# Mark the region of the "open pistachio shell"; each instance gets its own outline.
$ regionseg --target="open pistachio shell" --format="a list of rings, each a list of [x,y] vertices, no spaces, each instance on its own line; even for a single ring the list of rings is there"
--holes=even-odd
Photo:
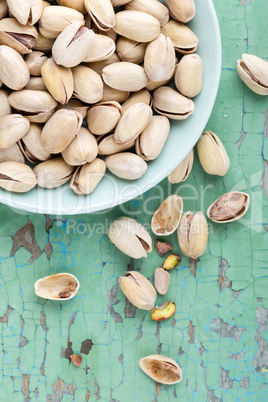
[[[190,152],[178,166],[168,175],[168,179],[172,184],[177,183],[183,182],[187,179],[191,172],[193,166],[194,158],[194,151],[193,148]]]
[[[130,257],[138,259],[138,258],[147,257],[147,253],[150,253],[152,250],[152,240],[148,232],[143,226],[133,219],[126,217],[121,217],[112,222],[110,226],[108,231],[108,235],[110,239],[114,244],[117,247],[124,253],[130,256]]]
[[[48,7],[44,8],[42,15],[39,21],[39,29],[42,36],[49,39],[53,39],[57,38],[62,31],[69,25],[77,22],[81,23],[81,27],[84,23],[84,18],[83,14],[76,10],[72,8],[61,6],[53,6]]]
[[[21,54],[31,53],[35,40],[38,36],[36,28],[32,26],[20,24],[15,18],[6,18],[1,20],[0,21],[0,44],[9,46],[13,48]]]
[[[183,201],[181,197],[175,194],[166,198],[166,199],[159,207],[154,214],[151,222],[151,226],[152,230],[156,235],[161,236],[166,236],[172,234],[178,227],[182,215],[183,209]]]
[[[182,372],[181,368],[177,362],[167,357],[160,355],[150,355],[139,360],[139,365],[142,370],[151,378],[157,382],[163,384],[169,385],[179,383],[182,379]]]
[[[244,83],[254,92],[260,95],[268,95],[268,62],[256,56],[248,54],[242,54],[242,60],[237,60],[237,71],[239,76]]]
[[[207,211],[208,218],[217,223],[229,223],[238,220],[244,216],[248,210],[250,202],[250,196],[246,193],[235,191],[227,193],[224,194],[211,204]]]
[[[56,188],[64,184],[70,180],[73,172],[74,168],[66,163],[61,157],[56,157],[56,158],[48,160],[44,162],[40,163],[34,167],[34,172],[37,178],[38,184],[40,187],[47,188]]]
[[[93,134],[91,134],[87,128],[81,127],[70,144],[65,149],[62,153],[62,156],[66,163],[73,166],[83,165],[88,162],[92,162],[97,156],[98,150],[97,142]]]
[[[114,27],[115,23],[115,14],[110,0],[85,0],[85,7],[92,19],[95,23],[101,30],[106,31]]]
[[[12,161],[7,162],[0,163],[0,186],[6,190],[13,192],[17,192],[21,193],[29,191],[36,186],[37,182],[36,176],[30,167],[22,163]]]
[[[98,158],[97,158],[90,162],[78,167],[74,173],[72,177],[70,185],[72,189],[75,193],[80,195],[83,194],[91,194],[95,189],[98,185],[104,176],[106,171],[106,165],[104,161]]]
[[[122,61],[134,63],[139,64],[143,62],[144,58],[145,52],[147,45],[146,43],[140,43],[129,39],[124,37],[122,37],[117,41],[116,46],[117,54]]]
[[[201,136],[198,141],[197,146],[198,154],[200,162],[204,170],[209,174],[223,176],[228,172],[230,165],[230,161],[227,153],[224,146],[219,138],[216,134],[211,131],[205,131]]]
[[[44,149],[41,143],[40,137],[41,139],[42,126],[35,123],[31,123],[28,131],[19,142],[19,146],[23,154],[29,162],[33,163],[37,163],[41,161],[47,161],[52,155]]]
[[[61,273],[42,278],[35,282],[34,286],[36,295],[45,299],[52,300],[68,300],[74,297],[77,293],[79,289],[80,284],[77,278],[73,275],[66,273]]]
[[[154,91],[153,98],[153,106],[156,112],[169,118],[175,120],[183,120],[188,118],[194,111],[194,104],[192,100],[185,97],[175,90],[167,86],[163,86]]]
[[[21,24],[26,25],[26,24],[33,25],[39,20],[41,16],[43,11],[42,0],[24,0],[20,2],[16,0],[7,0],[9,11]]]
[[[184,24],[173,20],[171,20],[161,28],[161,33],[168,37],[172,40],[175,50],[182,54],[188,54],[193,53],[196,51],[198,44],[198,39],[191,29]]]

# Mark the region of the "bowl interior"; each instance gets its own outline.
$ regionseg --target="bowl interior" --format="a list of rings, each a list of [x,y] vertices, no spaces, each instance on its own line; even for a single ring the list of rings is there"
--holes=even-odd
[[[148,169],[144,176],[134,181],[129,181],[118,178],[108,172],[95,191],[90,196],[79,196],[73,193],[68,183],[56,189],[44,189],[37,187],[26,194],[10,193],[0,188],[0,202],[21,209],[36,213],[63,214],[71,215],[98,211],[115,206],[138,196],[154,186],[162,180],[180,163],[193,147],[202,133],[209,118],[216,98],[220,78],[221,66],[221,42],[218,22],[212,0],[196,1],[196,17],[187,25],[192,29],[199,39],[198,53],[203,60],[203,88],[200,94],[194,99],[195,111],[186,121],[171,121],[171,132],[163,150],[157,159],[148,163]]]

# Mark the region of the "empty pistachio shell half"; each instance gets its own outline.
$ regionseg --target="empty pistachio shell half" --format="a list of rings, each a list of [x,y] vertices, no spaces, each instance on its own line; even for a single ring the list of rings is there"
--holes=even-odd
[[[180,164],[168,175],[168,179],[172,184],[177,183],[183,182],[187,179],[191,172],[193,166],[194,158],[194,153],[193,148],[190,152]]]
[[[23,58],[17,51],[10,47],[5,45],[0,45],[0,78],[3,83],[8,87],[13,90],[17,91],[23,88],[28,83],[30,76],[28,68]]]
[[[248,210],[250,202],[250,197],[247,193],[239,192],[234,191],[234,192],[225,193],[214,202],[212,204],[207,211],[207,216],[213,221],[217,223],[225,223],[232,222],[238,220],[244,216]]]
[[[237,60],[237,71],[239,76],[244,83],[254,92],[260,95],[268,95],[268,62],[256,56],[248,54],[242,54],[242,60]]]
[[[34,172],[37,178],[38,184],[40,187],[47,188],[56,188],[64,184],[71,179],[74,168],[66,163],[61,157],[57,157],[41,163],[34,167]]]
[[[163,304],[156,308],[152,310],[151,316],[151,320],[152,319],[156,321],[163,321],[171,317],[175,314],[176,310],[176,306],[174,302],[169,302],[167,301],[163,303]]]
[[[166,294],[169,288],[170,282],[170,275],[165,269],[161,268],[157,268],[155,271],[154,276],[154,285],[156,289],[159,294],[164,295]]]
[[[18,143],[16,143],[9,147],[4,149],[0,148],[0,163],[5,162],[15,162],[22,163],[22,165],[25,161],[22,151],[21,151],[19,146]]]
[[[119,284],[121,289],[129,301],[136,307],[145,310],[151,310],[154,306],[156,298],[156,292],[153,286],[148,279],[141,274],[135,271],[127,271],[124,277],[119,277]]]
[[[158,383],[165,384],[169,385],[179,383],[182,379],[182,372],[181,368],[176,361],[164,356],[160,355],[150,355],[139,360],[139,365],[142,370],[151,378]]]
[[[184,55],[178,65],[176,69],[175,76],[174,78],[176,87],[181,94],[187,97],[192,98],[198,95],[202,89],[203,81],[203,72],[202,61],[199,55],[195,54],[191,54],[189,55]]]
[[[15,161],[9,162],[4,162],[0,164],[0,186],[6,190],[13,192],[18,192],[20,193],[29,191],[36,186],[37,182],[36,177],[34,173],[30,167],[22,163],[14,162]]]
[[[140,66],[133,63],[124,62],[117,63],[111,64],[105,67],[102,72],[102,76],[105,83],[111,87],[118,90],[125,91],[135,92],[141,90],[147,85],[148,79],[143,68]]]
[[[172,40],[175,50],[182,54],[188,54],[193,53],[196,51],[198,44],[198,39],[191,29],[186,26],[186,25],[176,21],[171,20],[161,28],[161,33],[168,37]]]
[[[161,81],[170,80],[173,75],[175,67],[175,52],[173,44],[170,38],[160,34],[155,40],[148,44],[145,52],[144,63],[144,67],[146,74],[150,80],[155,81]]]
[[[87,11],[94,22],[99,28],[100,30],[105,31],[106,31],[114,27],[115,23],[115,14],[110,0],[85,0],[85,6]]]
[[[146,163],[142,158],[135,154],[128,152],[122,152],[112,155],[106,156],[105,161],[108,169],[115,175],[121,178],[128,180],[135,180],[139,178],[144,175],[148,167]]]
[[[83,194],[91,194],[95,189],[98,185],[104,176],[106,171],[106,165],[104,161],[98,158],[97,158],[90,162],[78,167],[74,173],[72,177],[70,185],[72,189],[75,193],[80,195]]]
[[[202,255],[205,251],[207,245],[208,235],[208,228],[206,219],[201,211],[194,214],[189,211],[183,215],[178,228],[178,242],[181,250],[183,254],[192,258],[195,259]]]
[[[166,6],[157,0],[131,0],[133,1],[129,2],[125,8],[127,10],[134,10],[144,12],[150,14],[156,18],[160,23],[161,26],[167,23],[169,19],[169,11]]]
[[[18,114],[11,114],[5,116],[0,119],[0,148],[7,148],[14,144],[18,141],[26,134],[29,129],[30,125],[29,120]]]
[[[131,95],[122,105],[122,114],[125,113],[127,109],[128,109],[132,106],[137,103],[144,103],[149,106],[152,106],[152,97],[149,91],[145,89],[143,89],[139,91],[132,94]]]
[[[89,110],[87,114],[87,121],[89,130],[95,135],[102,135],[110,133],[114,129],[122,115],[122,110],[121,106],[118,102],[112,101],[101,102],[92,106]]]
[[[7,0],[9,11],[21,24],[26,25],[26,24],[33,25],[39,20],[43,11],[42,0],[24,0],[23,2],[19,2],[19,4],[17,0]]]
[[[167,86],[163,86],[154,91],[153,98],[153,106],[156,112],[169,118],[175,120],[183,120],[188,118],[194,111],[194,104],[192,100],[185,97],[175,90]]]
[[[165,2],[168,8],[173,19],[183,23],[187,23],[194,18],[196,10],[195,4],[195,0],[165,0]]]
[[[121,217],[112,222],[110,226],[108,231],[108,235],[111,241],[124,253],[128,255],[133,258],[137,258],[147,257],[147,253],[150,253],[152,250],[152,240],[149,234],[143,226],[133,219],[126,217]]]
[[[201,136],[198,141],[197,146],[198,154],[200,162],[204,170],[209,174],[221,176],[225,175],[229,169],[230,165],[230,161],[227,153],[224,146],[217,135],[211,131],[205,131]]]
[[[170,123],[167,117],[163,116],[152,116],[151,120],[147,126],[143,131],[136,141],[136,153],[140,156],[146,161],[153,160],[157,158],[161,152],[169,135],[170,131]]]
[[[77,293],[79,289],[80,284],[77,278],[73,275],[65,273],[61,273],[42,278],[35,282],[34,286],[36,295],[45,299],[52,300],[68,300],[74,297]]]
[[[46,61],[48,59],[44,52],[37,51],[33,51],[25,57],[25,61],[31,75],[32,76],[37,76],[37,77],[41,76],[41,69],[43,65]]]
[[[0,20],[0,42],[2,45],[6,45],[11,47],[17,51],[21,54],[31,53],[32,49],[34,45],[35,39],[38,36],[37,31],[34,26],[24,25],[20,24],[15,18],[7,18]]]
[[[139,11],[133,10],[124,10],[126,11],[121,11],[116,14],[116,23],[113,29],[117,33],[122,36],[137,42],[150,42],[158,37],[160,33],[160,24],[158,20],[150,14]]]
[[[151,222],[151,226],[152,230],[156,235],[161,236],[166,236],[172,234],[178,227],[182,215],[183,209],[183,201],[181,197],[175,194],[166,198],[165,200],[159,207],[154,214]]]
[[[52,155],[44,149],[41,143],[42,126],[35,123],[31,123],[28,131],[19,142],[20,149],[28,161],[34,164],[39,162],[48,160]]]

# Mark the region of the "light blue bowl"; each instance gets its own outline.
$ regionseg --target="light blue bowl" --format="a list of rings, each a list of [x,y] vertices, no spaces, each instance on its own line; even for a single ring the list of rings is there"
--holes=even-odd
[[[68,215],[99,211],[121,204],[140,195],[157,184],[167,176],[185,157],[193,147],[203,131],[211,113],[217,93],[220,79],[221,67],[221,43],[219,26],[212,0],[196,0],[196,16],[188,25],[195,33],[199,40],[198,53],[202,59],[204,72],[203,81],[203,88],[200,94],[194,99],[195,111],[186,121],[172,121],[171,126],[171,132],[163,150],[157,159],[148,163],[148,169],[144,176],[137,180],[133,181],[124,180],[107,173],[93,194],[86,196],[79,196],[73,193],[68,183],[56,189],[44,189],[37,187],[26,194],[10,193],[0,188],[0,202],[13,207],[37,213],[60,214]]]

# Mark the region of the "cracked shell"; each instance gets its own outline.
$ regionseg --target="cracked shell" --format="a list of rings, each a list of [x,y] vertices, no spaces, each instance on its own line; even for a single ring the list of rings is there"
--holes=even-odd
[[[92,162],[97,156],[98,152],[98,147],[97,142],[93,134],[91,134],[87,128],[81,127],[70,144],[65,149],[62,153],[62,156],[66,163],[73,166],[83,165],[88,162]]]
[[[20,54],[14,49],[10,47],[5,45],[0,45],[0,80],[8,87],[16,91],[21,90],[29,82],[30,76],[28,68],[24,60]]]
[[[15,18],[6,18],[0,21],[0,44],[9,46],[13,48],[21,54],[31,53],[35,40],[38,35],[37,31],[34,26],[24,25],[20,24]]]
[[[167,357],[160,355],[150,355],[139,360],[139,366],[144,372],[146,374],[155,381],[159,383],[169,385],[179,383],[182,379],[182,372],[181,368],[177,362]]]
[[[129,301],[136,307],[143,310],[151,310],[154,306],[156,298],[156,292],[153,286],[148,279],[141,274],[135,271],[127,271],[124,277],[122,275],[119,279],[119,285],[121,289]]]
[[[209,174],[223,176],[228,172],[230,165],[230,161],[227,153],[224,146],[219,138],[216,134],[211,131],[205,131],[201,136],[198,141],[197,146],[198,154],[200,162],[204,170]]]
[[[101,102],[92,106],[89,110],[87,114],[87,121],[89,130],[95,135],[102,135],[110,133],[116,126],[121,117],[122,113],[122,109],[121,105],[117,102],[113,101]]]
[[[187,97],[192,98],[196,96],[201,92],[203,83],[203,72],[202,61],[200,57],[196,54],[192,54],[188,55],[184,55],[177,67],[176,70],[174,79],[177,90],[183,95]]]
[[[29,120],[25,118],[19,114],[11,114],[5,116],[0,119],[0,148],[8,148],[13,145],[18,141],[26,134],[30,127]]]
[[[74,168],[66,163],[61,157],[56,157],[56,158],[48,160],[44,162],[40,163],[36,166],[35,166],[33,170],[36,176],[39,186],[45,188],[56,188],[64,184],[70,180],[73,172]]]
[[[155,40],[148,44],[145,53],[144,62],[144,66],[145,72],[148,77],[152,81],[163,81],[170,80],[173,75],[175,68],[175,52],[173,44],[170,38],[167,37],[161,34]]]
[[[94,43],[92,47],[89,51],[85,53],[83,58],[83,62],[89,63],[98,62],[108,59],[114,54],[115,50],[115,43],[110,37],[99,34],[95,34],[95,39]]]
[[[217,223],[227,223],[232,222],[238,220],[244,216],[248,210],[250,202],[250,196],[246,193],[235,191],[233,192],[225,193],[215,201],[211,204],[207,211],[208,218]]]
[[[166,24],[168,22],[169,18],[169,11],[167,7],[163,4],[157,0],[133,0],[124,8],[127,10],[134,10],[150,14],[158,20],[161,26]]]
[[[34,25],[39,20],[42,14],[43,10],[42,0],[24,0],[19,2],[16,0],[7,0],[7,4],[10,12],[22,25],[27,25],[25,24]]]
[[[96,24],[99,29],[103,31],[107,31],[115,26],[115,15],[113,7],[110,0],[85,0],[85,7],[92,20]]]
[[[178,242],[181,250],[184,255],[188,256],[193,259],[196,259],[204,253],[206,249],[208,237],[208,228],[206,219],[202,212],[198,212],[194,214],[188,210],[183,216],[180,222],[178,229]]]
[[[66,273],[62,273],[42,278],[36,281],[34,285],[36,295],[45,299],[52,300],[68,300],[74,297],[77,293],[79,289],[80,284],[77,278],[73,275]]]
[[[101,100],[103,95],[103,83],[99,75],[93,70],[85,66],[80,65],[73,68],[72,70],[74,82],[74,91],[73,95],[80,100],[86,103],[91,104],[95,103]]]
[[[34,163],[34,164],[39,162],[48,160],[52,155],[44,149],[41,143],[40,137],[41,139],[42,126],[35,123],[31,123],[28,131],[18,143],[21,150],[23,154],[29,162]]]
[[[167,117],[172,120],[183,120],[188,118],[194,111],[194,104],[192,100],[185,97],[175,90],[169,87],[163,86],[154,91],[153,96],[153,106],[156,112]]]
[[[256,56],[248,54],[242,54],[242,60],[237,60],[237,71],[239,76],[244,83],[254,92],[260,95],[268,95],[268,62]]]
[[[193,53],[197,50],[198,44],[198,39],[192,30],[185,25],[181,23],[176,21],[171,20],[161,28],[161,33],[168,37],[172,40],[175,50],[182,54],[189,54]]]
[[[131,257],[136,259],[144,257],[147,257],[147,253],[152,253],[152,240],[149,234],[145,228],[135,220],[131,218],[125,217],[121,217],[112,222],[108,230],[108,235],[113,244],[121,251],[125,254]]]
[[[123,152],[107,156],[106,155],[105,161],[108,168],[111,172],[118,177],[128,180],[135,180],[139,178],[144,175],[148,167],[145,161],[137,155],[129,152]]]
[[[10,162],[4,162],[0,164],[0,187],[1,187],[8,191],[21,193],[29,191],[36,186],[37,182],[36,176],[30,167],[22,163],[15,162],[8,161]]]
[[[169,180],[171,184],[183,182],[187,179],[191,172],[193,166],[194,158],[194,151],[193,148],[190,152],[184,159],[168,176],[168,180]]]
[[[177,229],[180,222],[183,210],[183,201],[181,197],[175,194],[166,198],[164,202],[161,204],[154,214],[151,223],[152,232],[159,236],[166,236],[172,234]]]
[[[194,0],[165,0],[165,2],[173,19],[183,23],[187,23],[193,19],[195,15],[196,9]]]
[[[84,165],[78,167],[74,173],[71,180],[70,186],[75,193],[79,195],[84,194],[91,194],[96,188],[104,176],[106,171],[106,165],[104,161],[98,158],[96,158],[91,162]]]

